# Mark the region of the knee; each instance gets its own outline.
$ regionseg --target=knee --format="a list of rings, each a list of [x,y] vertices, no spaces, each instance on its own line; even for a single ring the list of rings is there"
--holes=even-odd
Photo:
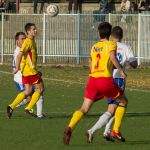
[[[44,92],[44,88],[36,88],[35,91],[41,94]]]
[[[80,110],[85,116],[88,112],[88,109],[84,108],[80,108]]]
[[[26,89],[24,92],[25,95],[28,96],[32,93],[32,90],[30,90]]]
[[[117,105],[115,104],[109,104],[107,111],[108,112],[112,114],[113,116],[117,107]]]
[[[122,106],[127,107],[128,103],[128,99],[122,99],[121,101],[120,99],[119,105]]]
[[[38,87],[40,88],[36,88],[35,91],[41,94],[44,92],[44,87]]]

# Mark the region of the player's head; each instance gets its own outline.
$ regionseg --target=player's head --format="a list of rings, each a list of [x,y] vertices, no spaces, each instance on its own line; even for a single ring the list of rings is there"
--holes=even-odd
[[[114,27],[113,27],[111,35],[112,39],[116,41],[116,42],[120,42],[122,40],[123,36],[123,30],[120,26],[116,26]]]
[[[35,37],[37,34],[37,29],[35,24],[33,23],[27,23],[25,26],[25,30],[27,34],[27,36],[30,36]]]
[[[100,23],[98,27],[99,35],[101,39],[109,39],[109,38],[111,34],[112,25],[111,24],[107,22],[102,22],[104,23]]]
[[[26,37],[25,33],[23,32],[17,32],[15,36],[15,40],[17,41],[17,45],[20,47],[21,47]]]

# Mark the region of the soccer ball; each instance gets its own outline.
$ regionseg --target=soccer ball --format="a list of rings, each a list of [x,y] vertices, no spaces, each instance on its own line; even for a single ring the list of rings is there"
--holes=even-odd
[[[58,6],[51,4],[47,7],[47,14],[51,16],[52,17],[57,16],[58,12],[59,14],[59,10]]]

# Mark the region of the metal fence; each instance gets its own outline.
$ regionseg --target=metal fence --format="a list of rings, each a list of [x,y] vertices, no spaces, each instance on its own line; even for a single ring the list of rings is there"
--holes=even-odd
[[[0,15],[0,57],[0,63],[12,63],[12,58],[13,52],[16,46],[14,37],[16,32],[20,31],[24,31],[24,26],[27,22],[31,22],[35,23],[38,29],[38,35],[36,39],[38,50],[39,57],[38,59],[38,63],[53,64],[78,64],[85,65],[88,63],[88,59],[91,46],[99,39],[97,27],[100,22],[106,21],[110,22],[113,26],[118,25],[122,27],[124,31],[124,35],[123,42],[130,44],[132,47],[135,55],[138,59],[138,63],[142,65],[146,65],[150,63],[150,54],[149,50],[150,44],[148,36],[150,35],[150,14],[100,14],[102,15],[94,14],[60,14],[56,17],[51,17],[46,14],[37,14],[39,15],[31,14],[8,14],[4,13]]]

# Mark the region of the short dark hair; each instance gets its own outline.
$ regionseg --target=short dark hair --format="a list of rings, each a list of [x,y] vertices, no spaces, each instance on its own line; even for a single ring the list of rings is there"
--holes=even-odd
[[[17,32],[15,36],[15,40],[18,40],[18,38],[20,35],[24,35],[25,37],[25,33],[23,32]]]
[[[101,39],[105,38],[109,39],[109,38],[111,34],[112,25],[109,23],[107,22],[103,22],[99,24],[98,29],[100,38],[103,38]]]
[[[117,26],[113,27],[112,31],[112,35],[113,37],[119,39],[120,41],[123,37],[123,30],[120,26]]]
[[[35,26],[35,24],[33,23],[27,23],[25,26],[25,30],[26,32],[30,30],[31,28],[31,26]]]

